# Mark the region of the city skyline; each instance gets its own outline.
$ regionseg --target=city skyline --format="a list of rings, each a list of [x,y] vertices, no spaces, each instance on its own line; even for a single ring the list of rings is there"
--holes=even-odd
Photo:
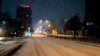
[[[3,12],[7,11],[11,12],[11,15],[14,19],[16,16],[16,6],[23,4],[28,5],[32,8],[32,18],[34,23],[36,21],[40,19],[46,20],[44,19],[50,19],[52,21],[56,21],[58,19],[65,17],[69,19],[71,17],[76,14],[78,14],[82,21],[85,17],[85,1],[77,0],[76,1],[72,0],[47,0],[49,1],[45,0],[40,1],[42,0],[29,0],[31,1],[27,0],[15,0],[17,1],[13,0],[9,0],[11,1],[5,0],[3,0],[2,3],[2,10]]]

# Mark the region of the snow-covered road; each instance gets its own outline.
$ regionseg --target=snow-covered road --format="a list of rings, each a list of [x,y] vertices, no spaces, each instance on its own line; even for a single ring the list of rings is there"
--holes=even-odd
[[[68,40],[55,38],[49,37],[38,38],[34,37],[36,38],[29,38],[27,43],[16,52],[13,56],[100,56],[100,47],[97,47],[89,45],[81,44],[77,42]]]

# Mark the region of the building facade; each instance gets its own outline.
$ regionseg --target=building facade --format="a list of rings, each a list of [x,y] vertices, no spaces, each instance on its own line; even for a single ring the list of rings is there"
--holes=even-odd
[[[18,26],[21,28],[21,32],[27,31],[31,31],[32,27],[32,16],[31,18],[32,14],[32,11],[30,6],[26,5],[19,5],[21,6],[17,6],[17,11],[16,9],[17,13],[16,11],[16,17],[19,22],[20,20],[20,24],[22,25]]]
[[[32,11],[30,6],[26,5],[19,5],[21,6],[17,6],[17,16],[16,17],[21,20],[23,21],[23,25],[25,25],[22,27],[31,27],[32,16],[31,18],[32,14]]]
[[[100,28],[99,18],[100,18],[98,15],[99,7],[98,9],[99,4],[97,0],[85,0],[85,22],[84,20],[86,30],[88,31],[88,36],[100,36],[99,34]]]

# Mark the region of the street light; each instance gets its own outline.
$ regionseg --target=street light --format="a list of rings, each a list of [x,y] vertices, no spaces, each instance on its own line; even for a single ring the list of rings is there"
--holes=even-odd
[[[42,23],[43,21],[44,20],[40,20],[39,23]]]
[[[51,27],[51,24],[49,20],[45,20],[46,25],[49,27]]]
[[[49,27],[51,27],[50,23],[48,26]]]
[[[45,20],[46,23],[51,23],[47,20]]]
[[[1,22],[5,25],[7,23],[4,21]]]

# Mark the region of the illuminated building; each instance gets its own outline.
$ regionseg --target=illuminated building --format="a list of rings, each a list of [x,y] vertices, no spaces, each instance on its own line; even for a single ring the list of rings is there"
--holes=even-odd
[[[17,6],[16,18],[20,20],[22,23],[21,29],[22,28],[28,29],[26,28],[30,27],[31,29],[32,21],[31,23],[32,19],[31,17],[32,15],[32,11],[30,6],[26,5],[19,5],[21,6]]]
[[[32,16],[31,18],[32,14],[32,11],[30,6],[28,5],[19,5],[21,6],[17,6],[16,15],[17,20],[21,23],[20,24],[18,27],[19,29],[18,30],[20,31],[20,35],[24,35],[22,34],[26,31],[30,31],[31,33],[32,25],[32,21],[31,23],[32,19]],[[29,30],[29,28],[30,28],[30,29]]]
[[[100,30],[99,15],[98,17],[99,13],[98,14],[99,9],[98,6],[99,8],[99,4],[97,0],[85,0],[85,21],[84,21],[86,29],[88,30],[88,35],[91,36],[100,36],[99,34]]]

